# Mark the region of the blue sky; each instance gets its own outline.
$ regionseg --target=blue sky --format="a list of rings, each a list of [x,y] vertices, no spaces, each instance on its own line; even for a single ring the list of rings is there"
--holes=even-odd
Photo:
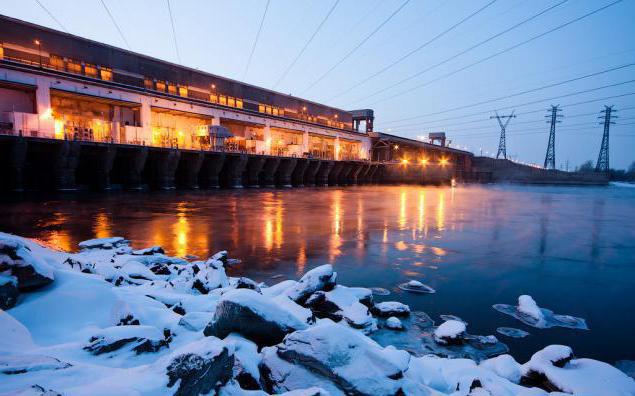
[[[446,131],[454,144],[477,152],[496,152],[499,131],[496,121],[489,118],[497,108],[503,114],[515,109],[518,117],[511,121],[507,135],[507,153],[521,161],[543,163],[549,130],[544,117],[550,104],[561,104],[564,116],[556,137],[556,165],[573,167],[587,160],[596,161],[603,132],[597,118],[604,105],[615,105],[619,118],[611,130],[611,167],[626,168],[635,158],[635,93],[635,53],[635,0],[625,0],[550,33],[546,32],[613,2],[609,0],[459,0],[401,0],[340,0],[307,48],[279,85],[275,85],[337,0],[271,0],[249,68],[247,64],[267,2],[262,0],[218,1],[170,0],[180,57],[176,53],[166,1],[104,0],[133,51],[277,90],[346,109],[374,108],[376,117],[376,129],[414,138],[432,131]],[[125,48],[125,44],[99,0],[72,1],[39,0],[71,33]],[[0,13],[57,29],[62,29],[34,0],[5,0],[0,3]],[[473,49],[468,49],[551,7],[547,12]],[[366,79],[429,41],[427,45],[375,77]],[[543,33],[547,34],[500,55],[495,54]],[[432,39],[479,10],[483,9],[436,40]]]

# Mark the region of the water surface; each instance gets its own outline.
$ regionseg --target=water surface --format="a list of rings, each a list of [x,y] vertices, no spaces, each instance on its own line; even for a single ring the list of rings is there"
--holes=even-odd
[[[609,361],[635,358],[634,326],[635,296],[635,189],[622,187],[589,187],[471,186],[466,187],[366,186],[341,188],[256,189],[189,192],[81,194],[71,195],[4,196],[0,200],[0,231],[38,238],[65,250],[76,250],[77,243],[85,239],[118,235],[130,239],[135,247],[162,245],[170,255],[183,256],[191,254],[204,258],[223,248],[243,263],[230,272],[275,284],[274,275],[296,278],[308,269],[327,262],[335,264],[341,283],[352,286],[385,287],[394,294],[379,299],[396,299],[426,312],[438,322],[440,314],[454,314],[469,322],[468,331],[474,334],[495,334],[496,327],[516,327],[531,332],[529,338],[513,339],[497,334],[520,362],[545,345],[559,343],[572,346],[577,355]],[[518,294],[531,294],[540,305],[558,313],[584,317],[591,331],[531,328],[490,308],[494,303],[515,303]],[[395,286],[409,279],[417,279],[437,289],[436,295],[415,295],[402,292]]]

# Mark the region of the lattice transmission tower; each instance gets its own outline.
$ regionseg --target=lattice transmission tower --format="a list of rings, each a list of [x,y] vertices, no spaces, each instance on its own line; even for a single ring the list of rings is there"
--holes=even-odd
[[[560,122],[559,118],[563,115],[558,113],[563,110],[560,110],[559,105],[551,106],[550,114],[544,116],[551,119],[546,122],[550,123],[550,131],[545,159],[544,164],[544,169],[555,169],[555,138],[556,124]]]
[[[612,106],[605,106],[605,109],[600,113],[604,114],[597,118],[603,119],[603,121],[599,123],[604,125],[604,129],[602,141],[600,150],[595,170],[597,172],[604,172],[608,173],[609,169],[609,133],[610,125],[615,123],[610,119],[618,117],[612,114],[618,110],[614,110]]]
[[[490,116],[490,119],[496,118],[498,122],[501,129],[500,139],[499,141],[499,145],[496,157],[498,159],[501,154],[503,155],[503,158],[507,159],[506,152],[506,129],[511,119],[516,117],[514,114],[515,110],[509,115],[501,116],[496,112],[495,116]],[[503,119],[507,120],[503,122]]]

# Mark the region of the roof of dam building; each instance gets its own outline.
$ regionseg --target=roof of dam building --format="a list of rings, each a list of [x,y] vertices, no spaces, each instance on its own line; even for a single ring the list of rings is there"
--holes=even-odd
[[[438,145],[423,141],[400,136],[390,134],[382,132],[378,132],[374,131],[369,133],[369,137],[382,141],[410,146],[414,146],[420,148],[429,149],[433,149],[438,151],[449,152],[460,154],[473,156],[473,153],[468,151],[445,146]]]
[[[44,58],[47,63],[54,57],[65,62],[70,61],[77,62],[83,70],[85,64],[100,70],[104,68],[109,69],[115,76],[107,82],[124,84],[138,88],[148,88],[148,79],[152,82],[155,91],[157,80],[162,86],[172,84],[188,88],[193,93],[187,97],[196,99],[195,93],[208,96],[197,99],[209,101],[209,95],[216,92],[218,96],[226,96],[240,101],[246,110],[258,111],[258,104],[284,111],[284,116],[351,131],[353,118],[357,111],[347,111],[235,80],[131,51],[10,17],[0,15],[0,43],[4,48],[4,60],[11,59],[10,53],[14,50],[23,50],[31,55],[31,66],[35,65]]]

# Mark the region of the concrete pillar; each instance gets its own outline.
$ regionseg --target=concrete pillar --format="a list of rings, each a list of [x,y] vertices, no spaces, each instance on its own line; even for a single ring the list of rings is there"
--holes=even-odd
[[[335,162],[328,160],[321,160],[320,166],[316,176],[316,185],[323,186],[328,186],[329,180],[329,176],[334,166]]]
[[[161,149],[159,150],[153,149],[150,154],[151,158],[150,159],[152,167],[152,180],[155,187],[162,190],[170,190],[175,189],[175,175],[179,163],[181,152],[177,149]]]
[[[121,110],[120,106],[113,106],[113,118],[111,134],[110,139],[111,137],[111,142],[119,142],[120,140],[120,133],[119,133],[121,125],[120,121],[121,119]]]
[[[140,114],[140,118],[142,129],[142,134],[141,138],[145,145],[151,145],[152,141],[152,120],[151,103],[150,105],[151,98],[147,98],[147,100],[142,100],[141,105]]]
[[[367,173],[366,178],[367,183],[371,183],[371,185],[374,181],[374,179],[373,178],[375,173],[376,173],[379,166],[380,165],[375,164],[373,165],[371,165]]]
[[[245,169],[247,165],[248,158],[246,154],[235,154],[227,154],[226,161],[225,165],[223,169],[225,170],[228,183],[230,188],[242,188],[242,176]]]
[[[225,160],[225,153],[211,152],[206,152],[201,171],[201,180],[206,188],[219,188],[219,176],[224,164]]]
[[[298,158],[296,165],[291,177],[292,183],[295,186],[301,187],[305,185],[304,184],[305,173],[307,169],[309,164],[309,160],[305,158]]]
[[[130,154],[129,162],[125,180],[125,185],[127,189],[136,190],[142,189],[142,173],[146,163],[149,153],[148,147],[135,147]]]
[[[4,176],[2,179],[7,181],[7,188],[11,191],[19,192],[24,190],[24,168],[26,161],[28,146],[27,140],[23,137],[17,137],[11,144],[8,155],[8,168],[3,172]]]
[[[340,140],[339,136],[335,138],[334,147],[334,152],[335,158],[333,158],[337,161],[339,161],[340,157]]]
[[[52,114],[50,91],[50,85],[49,80],[43,77],[36,77],[36,83],[37,87],[36,92],[36,105],[38,117],[38,136],[42,137],[55,138],[54,121]],[[23,133],[27,134],[29,132],[24,128]],[[33,127],[30,124],[29,129]]]
[[[329,174],[328,179],[328,185],[330,185],[334,186],[338,184],[339,180],[339,176],[343,168],[344,164],[342,161],[335,161],[332,169]]]
[[[308,131],[304,131],[303,136],[302,143],[302,147],[303,153],[308,153],[310,144],[309,142],[310,140]]]
[[[73,191],[77,189],[76,184],[76,173],[81,147],[79,142],[71,141],[57,141],[55,149],[56,149],[54,165],[54,170],[55,186],[58,191]]]
[[[363,184],[368,182],[367,177],[369,171],[372,165],[368,164],[363,164],[359,173],[357,177],[357,183],[359,184]]]
[[[101,190],[109,190],[111,186],[110,183],[110,174],[112,170],[117,151],[116,146],[110,145],[107,145],[99,147],[95,167],[94,183],[93,184],[96,189]]]
[[[280,186],[287,187],[292,187],[291,177],[297,163],[297,158],[282,158],[279,165],[277,173],[277,181]]]
[[[316,183],[316,176],[320,167],[321,160],[317,159],[309,159],[307,167],[304,176],[304,185],[309,186],[314,186]]]
[[[270,127],[267,123],[263,129],[264,149],[264,154],[267,155],[271,155],[271,152],[272,140]]]
[[[257,155],[258,156],[251,156],[248,158],[247,169],[247,187],[252,187],[256,188],[260,186],[259,183],[259,179],[260,173],[267,159],[266,157]]]
[[[361,171],[364,167],[365,166],[363,163],[359,162],[353,162],[352,165],[352,169],[350,174],[349,175],[349,183],[353,185],[357,185],[358,183],[358,178]]]
[[[342,169],[338,177],[338,185],[348,185],[349,183],[349,176],[351,172],[353,167],[351,162],[347,161],[343,162]]]
[[[179,183],[184,187],[188,189],[199,189],[198,177],[206,155],[202,152],[181,152],[177,173]]]
[[[269,187],[275,187],[275,175],[280,164],[280,157],[268,157],[262,170],[263,180],[261,181],[264,186]]]

